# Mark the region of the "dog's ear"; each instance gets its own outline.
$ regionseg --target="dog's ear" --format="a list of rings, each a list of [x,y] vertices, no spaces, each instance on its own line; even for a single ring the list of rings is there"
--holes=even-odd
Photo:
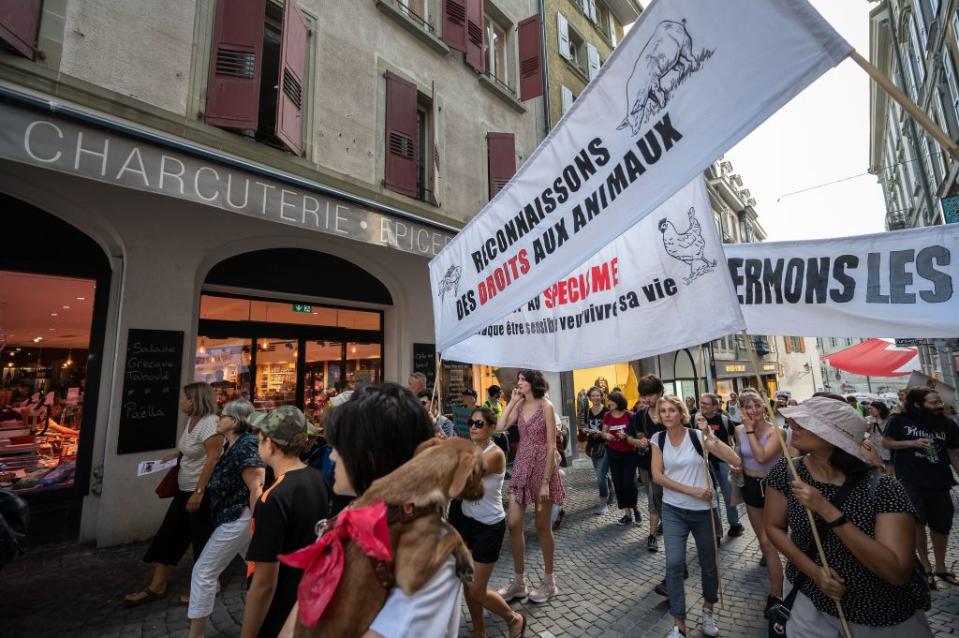
[[[458,456],[458,461],[456,469],[454,471],[453,479],[449,491],[450,498],[458,498],[466,487],[468,481],[476,466],[476,452],[459,451]]]
[[[414,452],[414,456],[420,455],[420,453],[441,443],[441,439],[435,437],[425,441],[418,445]]]

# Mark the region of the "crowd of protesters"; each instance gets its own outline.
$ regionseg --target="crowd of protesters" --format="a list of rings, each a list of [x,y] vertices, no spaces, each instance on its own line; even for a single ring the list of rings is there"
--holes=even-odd
[[[845,631],[838,607],[854,636],[932,636],[924,613],[930,606],[929,590],[959,583],[944,561],[954,515],[951,491],[959,468],[959,423],[946,415],[941,395],[927,387],[907,389],[896,409],[822,392],[805,401],[770,401],[750,387],[726,399],[704,391],[697,402],[667,394],[661,380],[648,374],[638,381],[639,401],[629,410],[624,393],[596,385],[583,395],[576,436],[595,469],[597,494],[592,514],[603,517],[615,501],[620,524],[646,527],[645,550],[657,553],[662,536],[667,567],[656,592],[667,597],[674,638],[687,635],[686,550],[689,535],[696,544],[702,591],[701,633],[719,636],[720,543],[725,536],[741,536],[740,503],[761,546],[769,591],[764,607],[772,635],[841,636]],[[472,441],[484,459],[483,498],[451,502],[448,517],[473,556],[473,582],[461,587],[452,559],[412,596],[394,587],[371,626],[369,636],[457,636],[462,598],[469,612],[474,638],[485,637],[485,610],[501,618],[510,637],[524,635],[527,618],[509,605],[515,599],[545,604],[562,591],[555,575],[554,536],[566,501],[564,432],[541,371],[521,370],[504,405],[500,386],[489,387],[483,405],[471,389],[463,390],[462,403],[444,416],[423,375],[412,375],[406,387],[388,383],[359,388],[325,414],[322,432],[312,427],[299,409],[289,406],[258,414],[247,400],[236,400],[217,409],[214,392],[205,382],[185,385],[180,405],[187,422],[177,446],[178,463],[168,512],[143,560],[154,565],[149,584],[126,597],[127,606],[143,605],[168,594],[168,574],[192,544],[194,560],[189,595],[181,595],[193,638],[203,637],[224,570],[238,554],[249,564],[242,637],[292,635],[302,571],[279,558],[315,543],[321,522],[338,513],[377,480],[409,461],[419,444],[432,438],[460,437]],[[531,590],[525,572],[525,513],[530,507],[545,569],[543,580]],[[508,531],[514,577],[497,590],[489,583]],[[639,495],[645,493],[645,524]]]

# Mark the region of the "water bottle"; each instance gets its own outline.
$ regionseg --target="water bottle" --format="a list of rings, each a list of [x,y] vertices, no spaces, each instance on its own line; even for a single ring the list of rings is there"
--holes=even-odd
[[[934,440],[930,439],[924,448],[927,458],[930,462],[934,463],[938,463],[938,454],[936,445]]]

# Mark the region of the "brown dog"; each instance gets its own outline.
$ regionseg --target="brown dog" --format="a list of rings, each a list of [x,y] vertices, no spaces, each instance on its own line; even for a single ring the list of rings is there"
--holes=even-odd
[[[417,508],[433,508],[437,510],[406,522],[393,522],[389,526],[393,550],[395,583],[408,595],[417,591],[434,576],[451,554],[455,558],[457,573],[464,582],[472,581],[473,567],[471,555],[457,532],[440,515],[452,498],[475,500],[482,498],[484,492],[482,479],[485,471],[482,452],[466,439],[454,438],[445,440],[432,439],[419,445],[413,458],[390,474],[375,481],[363,495],[354,502],[353,507],[369,505],[381,499],[389,506],[411,506]],[[344,543],[345,556],[344,570],[336,592],[316,627],[304,627],[297,617],[296,638],[328,637],[347,638],[364,634],[386,602],[388,591],[383,587],[370,559],[353,543]]]

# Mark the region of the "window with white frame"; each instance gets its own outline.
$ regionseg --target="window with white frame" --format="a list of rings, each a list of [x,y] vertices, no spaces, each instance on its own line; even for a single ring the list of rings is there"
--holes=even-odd
[[[430,5],[430,0],[397,0],[403,12],[410,18],[422,26],[431,26]]]
[[[588,76],[588,68],[589,54],[586,40],[575,28],[569,27],[569,55],[568,59],[580,70]]]
[[[909,13],[908,26],[910,42],[910,56],[917,87],[922,85],[925,76],[924,59],[924,53],[925,49],[922,45],[918,33],[918,29],[915,17],[915,13]]]
[[[487,51],[487,74],[502,87],[512,91],[509,65],[507,29],[488,14],[484,17],[484,23]]]
[[[943,47],[942,60],[947,85],[950,93],[949,99],[952,104],[952,108],[958,121],[959,119],[959,81],[957,81],[957,71],[948,47]]]
[[[927,46],[927,25],[930,20],[929,15],[931,14],[924,15],[923,4],[923,0],[914,0],[913,5],[913,11],[918,29],[919,38],[921,42],[923,53]],[[920,54],[920,59],[924,58],[924,56]]]

